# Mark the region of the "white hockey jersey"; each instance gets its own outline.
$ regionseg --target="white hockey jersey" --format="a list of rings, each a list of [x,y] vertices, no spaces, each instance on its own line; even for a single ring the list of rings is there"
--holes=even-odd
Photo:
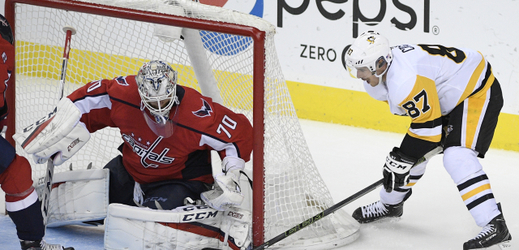
[[[404,44],[392,47],[393,59],[386,76],[386,81],[373,87],[364,81],[364,86],[368,94],[374,98],[388,103],[392,113],[398,115],[406,115],[411,117],[412,123],[408,131],[408,135],[416,139],[423,140],[433,143],[437,143],[441,140],[442,130],[441,117],[448,114],[459,104],[473,93],[485,86],[484,82],[492,82],[486,70],[489,65],[481,54],[475,50],[447,47],[440,45],[416,45]],[[490,77],[493,78],[491,71]]]

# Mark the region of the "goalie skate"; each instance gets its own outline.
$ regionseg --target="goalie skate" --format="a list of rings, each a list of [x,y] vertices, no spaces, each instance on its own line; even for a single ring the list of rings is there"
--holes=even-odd
[[[360,223],[367,223],[371,222],[385,218],[396,217],[401,217],[403,213],[403,202],[396,205],[387,205],[381,202],[382,201],[378,201],[365,206],[363,206],[358,208],[353,212],[352,217]]]

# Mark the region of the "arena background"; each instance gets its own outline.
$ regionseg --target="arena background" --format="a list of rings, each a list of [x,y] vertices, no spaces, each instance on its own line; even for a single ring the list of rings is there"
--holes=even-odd
[[[450,47],[465,47],[480,51],[491,64],[495,75],[500,82],[504,93],[505,103],[491,148],[519,151],[519,134],[514,129],[519,126],[519,33],[513,31],[509,28],[519,22],[519,16],[515,13],[519,8],[519,1],[511,0],[503,0],[496,4],[491,1],[407,0],[323,0],[319,1],[305,0],[199,0],[200,2],[252,14],[266,19],[277,27],[276,46],[279,59],[299,118],[400,133],[405,133],[409,124],[409,118],[395,116],[390,113],[386,104],[370,98],[364,90],[360,81],[349,77],[342,60],[345,47],[364,31],[375,30],[388,37],[392,45],[408,43],[441,44]],[[4,1],[0,1],[2,13]]]
[[[465,47],[480,51],[492,65],[494,74],[502,85],[505,102],[493,142],[491,147],[519,151],[519,134],[514,130],[519,124],[519,33],[511,31],[509,27],[519,21],[519,16],[515,14],[519,7],[519,2],[511,0],[499,1],[498,5],[490,1],[406,0],[345,0],[333,1],[279,0],[277,1],[265,1],[265,18],[277,26],[278,32],[276,44],[279,57],[299,118],[308,119],[401,133],[405,133],[410,121],[408,117],[398,117],[390,113],[387,104],[372,99],[365,92],[360,81],[351,78],[343,67],[342,54],[346,45],[351,44],[358,35],[367,30],[376,30],[387,37],[392,45],[407,43],[440,44],[450,47]]]

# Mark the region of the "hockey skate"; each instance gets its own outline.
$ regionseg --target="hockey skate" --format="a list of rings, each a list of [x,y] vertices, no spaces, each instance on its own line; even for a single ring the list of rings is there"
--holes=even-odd
[[[353,212],[352,217],[360,223],[367,223],[375,221],[380,219],[394,217],[401,217],[403,213],[403,202],[396,205],[388,205],[384,204],[380,201],[378,201],[365,206],[363,206],[358,208]]]
[[[485,249],[492,246],[496,245],[503,249],[510,247],[510,242],[512,238],[507,227],[503,214],[500,214],[490,221],[482,230],[476,237],[464,243],[463,248],[464,250],[477,249]]]
[[[74,248],[70,247],[65,248],[58,244],[49,244],[44,241],[45,240],[37,241],[20,240],[21,248],[23,250],[74,250]]]

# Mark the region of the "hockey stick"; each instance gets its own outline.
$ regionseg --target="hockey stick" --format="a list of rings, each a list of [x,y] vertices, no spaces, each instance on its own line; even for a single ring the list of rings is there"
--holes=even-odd
[[[383,184],[383,179],[381,179],[361,190],[349,197],[330,207],[310,218],[284,232],[265,242],[261,245],[257,247],[253,248],[253,250],[263,250],[295,233],[308,226],[323,218],[328,215],[335,212],[343,207],[377,188],[379,186]],[[433,156],[443,151],[443,149],[440,145],[426,154],[421,158],[414,164],[415,166],[429,159]]]
[[[42,192],[42,200],[41,209],[45,226],[47,223],[49,210],[48,210],[50,199],[50,194],[52,187],[52,182],[54,171],[53,156],[48,159],[47,164],[46,174],[44,180],[44,184],[45,186]],[[76,32],[75,28],[66,26],[62,29],[66,34],[65,44],[63,56],[61,72],[60,79],[60,95],[59,100],[63,99],[64,93],[64,88],[66,76],[66,72],[68,63],[70,48],[70,44],[71,38]]]

